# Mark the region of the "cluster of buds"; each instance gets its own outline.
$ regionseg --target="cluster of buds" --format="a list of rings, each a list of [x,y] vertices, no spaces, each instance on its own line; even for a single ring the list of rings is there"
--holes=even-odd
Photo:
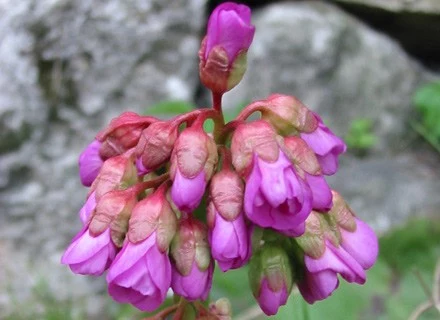
[[[338,287],[338,273],[348,282],[365,283],[365,271],[375,263],[378,249],[377,239],[372,229],[356,217],[340,195],[330,189],[325,177],[337,173],[338,158],[346,149],[344,142],[327,128],[320,117],[295,98],[287,95],[275,94],[247,105],[234,120],[225,124],[221,106],[222,95],[235,86],[242,78],[246,65],[246,55],[254,34],[249,7],[225,2],[215,9],[209,20],[207,33],[200,50],[200,74],[202,82],[213,92],[213,107],[195,110],[167,120],[126,112],[111,121],[79,157],[80,178],[84,186],[90,187],[86,201],[78,214],[83,226],[64,253],[62,260],[75,273],[98,276],[106,272],[109,293],[115,301],[131,304],[143,311],[154,311],[163,303],[170,289],[183,300],[164,311],[183,314],[188,303],[195,306],[199,319],[230,319],[230,305],[222,300],[205,309],[197,300],[207,300],[210,291],[215,263],[223,272],[249,265],[249,281],[254,296],[264,312],[269,315],[276,314],[280,306],[285,304],[295,284],[306,301],[310,303],[327,298]],[[212,119],[215,125],[212,133],[204,132],[204,121]],[[261,115],[258,120],[248,120],[255,112]]]

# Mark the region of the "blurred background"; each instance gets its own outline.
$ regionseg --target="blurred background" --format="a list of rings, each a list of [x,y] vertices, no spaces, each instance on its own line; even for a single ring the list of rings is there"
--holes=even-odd
[[[78,176],[77,159],[80,152],[111,119],[125,110],[169,116],[177,110],[210,105],[209,96],[199,83],[197,53],[210,10],[222,1],[193,0],[0,0],[0,319],[141,319],[141,314],[129,306],[117,305],[106,295],[105,278],[76,276],[59,263],[62,252],[81,226],[77,214],[88,192],[81,186]],[[306,315],[299,295],[293,293],[287,306],[282,308],[276,319],[406,319],[418,305],[429,299],[428,294],[432,290],[434,267],[440,251],[440,0],[373,0],[283,1],[242,1],[252,7],[256,34],[248,55],[248,71],[241,84],[225,96],[224,103],[229,118],[245,104],[274,92],[294,95],[322,116],[327,125],[347,141],[350,150],[342,158],[339,172],[330,179],[331,186],[340,192],[359,216],[373,226],[380,236],[380,255],[377,265],[371,269],[365,287],[344,284],[332,297],[309,308]],[[235,319],[264,319],[256,308],[247,281],[247,271],[243,269],[222,274],[217,269],[212,294],[213,299],[226,296],[232,299]],[[431,311],[419,319],[438,319],[438,314]]]

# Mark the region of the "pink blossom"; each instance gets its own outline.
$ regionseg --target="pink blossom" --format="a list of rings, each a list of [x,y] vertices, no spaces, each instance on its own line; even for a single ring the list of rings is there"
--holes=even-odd
[[[89,187],[93,182],[98,175],[103,163],[103,161],[99,154],[99,151],[102,143],[97,140],[92,141],[80,155],[78,163],[79,163],[79,170],[81,182],[83,185]]]
[[[117,249],[110,237],[110,230],[106,229],[103,233],[95,237],[91,235],[88,226],[85,226],[73,239],[71,243],[62,256],[61,263],[69,266],[73,272],[78,274],[99,276],[109,267],[115,256]]]
[[[284,153],[280,150],[278,159],[272,163],[266,162],[254,154],[253,168],[247,180],[246,184],[244,204],[245,213],[250,220],[261,227],[269,227],[280,231],[284,230],[288,230],[298,236],[305,232],[305,221],[312,209],[312,193],[308,184],[301,178],[297,174],[293,166]]]
[[[297,285],[300,291],[306,301],[311,304],[316,301],[326,299],[338,287],[339,283],[337,275],[340,274],[347,282],[355,282],[359,284],[364,284],[366,280],[366,275],[365,270],[370,269],[377,259],[378,249],[378,243],[377,238],[374,232],[367,224],[356,218],[356,229],[353,233],[341,228],[341,232],[342,240],[339,247],[337,247],[327,240],[324,254],[320,258],[316,259],[305,255],[305,264],[306,270],[304,279]]]
[[[156,242],[156,232],[154,232],[141,242],[135,244],[129,241],[126,242],[111,266],[107,275],[108,289],[110,296],[115,300],[121,303],[130,303],[142,311],[152,311],[159,307],[165,299],[166,295],[171,283],[171,265],[167,253],[160,251]]]
[[[289,294],[285,285],[281,289],[277,291],[271,289],[267,280],[268,279],[263,279],[261,284],[260,293],[257,299],[258,303],[260,307],[266,315],[274,315],[278,312],[279,307],[286,304]]]
[[[312,148],[316,155],[321,166],[323,174],[328,175],[332,175],[337,172],[338,166],[338,156],[346,151],[346,146],[343,140],[337,136],[326,126],[324,124],[320,116],[315,113],[315,117],[318,119],[319,123],[318,128],[314,131],[310,133],[301,133],[301,138],[306,141],[308,145]]]
[[[206,270],[201,270],[198,266],[196,261],[194,261],[190,272],[187,276],[183,276],[174,266],[172,273],[172,279],[171,286],[173,290],[176,294],[180,295],[191,301],[198,300],[198,299],[205,300],[207,299],[212,285],[212,279],[214,267],[212,261]]]

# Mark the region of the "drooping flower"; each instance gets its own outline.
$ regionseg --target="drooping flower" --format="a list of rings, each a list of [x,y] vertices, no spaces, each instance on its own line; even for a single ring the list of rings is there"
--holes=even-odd
[[[90,143],[80,155],[78,163],[79,165],[79,171],[81,182],[83,185],[88,187],[92,185],[93,182],[96,178],[103,164],[103,160],[99,154],[99,151],[102,143],[95,139],[92,143]]]
[[[283,249],[277,246],[270,245],[266,245],[253,255],[250,263],[249,274],[249,280],[253,294],[264,313],[268,315],[272,315],[276,314],[280,306],[285,305],[291,290],[293,283],[291,266],[287,255]]]
[[[304,259],[305,271],[302,280],[298,283],[298,287],[305,300],[310,303],[327,298],[339,286],[338,273],[347,281],[364,284],[366,280],[366,270],[372,267],[377,258],[378,250],[378,240],[373,230],[364,222],[354,216],[338,194],[334,193],[333,208],[327,213],[312,213],[307,222],[307,231],[303,237],[296,239],[305,253]],[[324,215],[330,215],[326,219]]]
[[[211,202],[208,206],[207,216],[209,231],[209,240],[211,247],[211,251],[213,258],[217,261],[219,266],[222,271],[239,268],[246,263],[249,259],[251,252],[249,227],[245,223],[243,208],[244,186],[238,174],[229,169],[224,168],[212,177],[210,188],[210,196]],[[223,159],[223,163],[228,160]]]
[[[171,158],[170,176],[173,182],[171,189],[171,197],[173,201],[180,210],[188,213],[193,211],[199,204],[205,192],[207,182],[211,177],[215,166],[218,160],[217,148],[215,142],[202,129],[191,127],[184,130],[177,139]]]
[[[310,133],[301,132],[301,138],[307,142],[307,143],[313,150],[315,152],[322,169],[322,173],[326,175],[333,175],[338,170],[338,156],[346,151],[346,146],[343,140],[334,134],[323,122],[319,115],[315,113],[315,116],[318,120],[319,124],[316,130]]]
[[[273,129],[266,121],[261,120],[239,126],[236,130],[232,139],[231,149],[234,167],[246,180],[244,203],[245,214],[253,223],[265,228],[269,227],[279,231],[288,230],[290,235],[300,236],[304,231],[306,218],[310,214],[312,207],[312,193],[306,181],[298,175],[293,164],[279,147],[279,139]]]
[[[89,218],[96,206],[96,203],[95,192],[92,192],[88,197],[83,207],[80,209],[79,214],[80,219],[84,226],[85,223],[86,224]]]
[[[90,233],[89,227],[85,226],[73,239],[71,243],[62,256],[61,263],[68,265],[73,272],[78,274],[100,276],[108,268],[116,255],[117,249],[111,240],[110,234],[110,230],[108,229],[98,236],[94,238]]]
[[[122,303],[130,303],[142,311],[152,311],[159,307],[165,299],[171,283],[171,264],[167,253],[170,242],[174,235],[176,227],[176,216],[165,196],[166,186],[162,185],[158,190],[136,204],[129,221],[129,230],[122,249],[116,257],[107,274],[108,290],[113,299]]]
[[[174,292],[191,301],[199,299],[205,300],[208,296],[212,283],[212,276],[214,268],[214,264],[211,257],[208,243],[206,226],[192,217],[189,217],[180,221],[177,233],[171,245],[171,256],[173,260],[173,273],[171,285]]]

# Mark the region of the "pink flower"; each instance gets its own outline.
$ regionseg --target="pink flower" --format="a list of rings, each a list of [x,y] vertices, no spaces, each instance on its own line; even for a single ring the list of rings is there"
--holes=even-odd
[[[115,256],[117,249],[110,237],[110,230],[108,229],[99,235],[95,237],[91,235],[88,226],[85,226],[74,238],[62,257],[61,263],[69,266],[73,272],[78,274],[99,276],[109,267]]]
[[[173,201],[179,209],[185,212],[191,212],[199,205],[201,200],[203,196],[207,185],[205,177],[205,173],[202,169],[194,178],[186,178],[177,168],[171,191],[171,196]]]
[[[332,195],[331,190],[323,175],[312,175],[305,173],[306,180],[311,190],[313,199],[312,204],[313,209],[324,211],[331,209],[332,205]]]
[[[279,307],[286,304],[289,294],[285,285],[278,291],[271,289],[267,280],[268,279],[263,279],[261,285],[260,291],[260,295],[256,298],[260,307],[266,315],[274,315],[278,312]]]
[[[159,307],[165,299],[166,295],[171,283],[171,265],[167,253],[159,250],[156,241],[156,232],[154,232],[141,242],[135,244],[128,241],[126,242],[111,266],[107,275],[108,289],[110,296],[115,300],[121,303],[130,303],[142,311],[152,311]]]
[[[230,2],[226,2],[215,8],[209,19],[207,33],[207,45],[205,53],[205,59],[207,59],[212,49],[217,46],[222,47],[227,53],[230,64],[230,66],[240,51],[247,51],[253,39],[255,28],[251,23],[251,12],[249,7]]]
[[[364,222],[356,218],[356,228],[354,232],[350,232],[341,228],[340,229],[342,240],[338,248],[327,239],[325,243],[326,247],[323,255],[316,259],[306,255],[304,260],[306,269],[305,276],[303,280],[297,285],[305,300],[310,303],[327,298],[339,285],[337,274],[340,274],[346,281],[361,284],[365,283],[366,279],[365,270],[370,269],[375,262],[378,252],[378,243],[377,238],[373,230]]]
[[[329,128],[324,125],[320,116],[315,113],[315,117],[318,119],[319,123],[318,128],[314,131],[310,133],[301,133],[301,138],[307,142],[307,143],[313,150],[315,152],[322,169],[323,174],[328,175],[332,175],[337,172],[338,166],[338,156],[346,151],[346,146],[342,139],[336,136]]]
[[[208,268],[202,271],[198,266],[196,261],[194,261],[190,272],[187,276],[183,276],[174,266],[172,273],[172,281],[171,286],[173,290],[176,294],[180,295],[191,301],[198,300],[198,299],[205,300],[207,299],[212,285],[212,279],[214,267],[212,261]]]
[[[211,253],[214,259],[217,261],[220,268],[223,272],[233,269],[239,268],[245,264],[249,260],[251,253],[250,238],[250,234],[246,225],[245,222],[243,213],[240,213],[233,222],[225,219],[215,210],[214,224],[213,228],[209,230],[209,238],[211,246]]]
[[[96,204],[95,192],[92,192],[87,199],[83,207],[80,209],[79,214],[80,219],[84,226],[86,224],[91,214],[96,207],[97,202]]]
[[[245,213],[250,220],[261,227],[269,227],[280,231],[289,230],[289,233],[298,236],[304,233],[306,219],[310,213],[312,208],[312,193],[308,184],[298,176],[291,162],[280,149],[278,158],[274,163],[266,162],[256,155],[254,155],[253,168],[246,182],[244,205]]]
[[[98,175],[103,163],[103,161],[99,154],[99,151],[102,143],[97,140],[92,141],[81,154],[78,161],[79,165],[79,170],[81,182],[83,185],[89,187],[93,182]]]

